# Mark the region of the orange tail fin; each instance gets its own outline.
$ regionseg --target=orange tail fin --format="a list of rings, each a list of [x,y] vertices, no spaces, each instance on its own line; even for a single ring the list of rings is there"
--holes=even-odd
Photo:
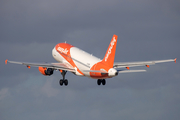
[[[102,61],[103,63],[112,68],[114,63],[115,54],[116,50],[116,45],[118,36],[117,35],[113,35],[113,36],[108,48],[103,60]]]

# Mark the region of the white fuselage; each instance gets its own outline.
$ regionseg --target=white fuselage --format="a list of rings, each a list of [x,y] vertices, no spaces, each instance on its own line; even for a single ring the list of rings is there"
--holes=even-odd
[[[90,76],[89,72],[84,72],[80,70],[90,70],[91,67],[97,63],[101,61],[100,59],[80,49],[76,47],[71,47],[70,50],[70,54],[71,58],[68,59],[72,59],[77,68],[74,68],[76,69],[78,68],[83,74],[82,74],[79,72],[77,70],[75,74],[81,76],[85,76],[90,77]],[[52,51],[52,55],[56,61],[61,62],[59,63],[64,63],[68,64],[73,67],[63,56],[59,54],[57,50],[54,48]]]

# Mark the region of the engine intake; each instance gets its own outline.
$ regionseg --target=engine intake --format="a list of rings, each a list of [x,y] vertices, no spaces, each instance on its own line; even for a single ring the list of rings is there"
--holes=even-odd
[[[49,76],[53,74],[54,69],[50,68],[40,67],[39,68],[40,73],[44,75]]]

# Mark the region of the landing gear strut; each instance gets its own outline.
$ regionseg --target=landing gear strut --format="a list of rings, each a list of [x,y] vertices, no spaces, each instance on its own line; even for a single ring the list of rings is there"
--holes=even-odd
[[[62,77],[63,75],[63,79],[60,79],[59,83],[61,87],[63,84],[66,86],[68,85],[68,81],[69,80],[65,79],[65,74],[66,76],[67,71],[63,70],[61,72],[60,70]]]
[[[106,80],[104,79],[98,79],[97,82],[98,85],[101,85],[101,82],[103,86],[104,85],[106,84]]]

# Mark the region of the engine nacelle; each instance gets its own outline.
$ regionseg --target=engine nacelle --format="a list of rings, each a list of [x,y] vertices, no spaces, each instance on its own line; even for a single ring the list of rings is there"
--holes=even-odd
[[[39,68],[40,73],[46,76],[49,76],[53,74],[54,69],[50,68],[40,67]]]

